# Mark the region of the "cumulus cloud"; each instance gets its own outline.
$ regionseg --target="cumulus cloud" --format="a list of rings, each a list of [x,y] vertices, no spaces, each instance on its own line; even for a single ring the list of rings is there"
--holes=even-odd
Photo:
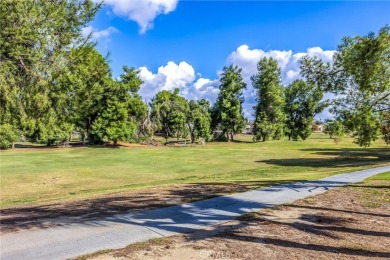
[[[252,107],[255,105],[255,91],[251,84],[251,76],[257,73],[257,64],[260,59],[265,57],[269,58],[270,57],[276,59],[281,70],[282,84],[287,85],[296,79],[300,79],[300,59],[306,55],[319,58],[325,62],[331,62],[335,51],[331,50],[323,50],[319,47],[308,48],[306,52],[294,53],[290,50],[275,50],[265,51],[261,49],[250,49],[248,45],[241,45],[227,57],[227,64],[233,64],[241,67],[244,80],[247,84],[247,89],[244,93],[245,102],[244,107],[245,115],[248,117],[252,117],[253,111]]]
[[[90,35],[91,33],[92,40],[96,40],[103,39],[106,41],[109,41],[110,39],[110,35],[114,33],[116,33],[119,31],[114,27],[110,27],[104,30],[98,30],[89,25],[89,26],[83,28],[81,32],[84,37],[86,37]]]
[[[170,61],[167,64],[158,68],[157,72],[152,72],[146,67],[140,67],[140,77],[144,82],[139,93],[149,102],[155,94],[162,90],[167,90],[171,91],[176,88],[180,89],[180,94],[190,100],[198,100],[204,98],[214,104],[219,92],[219,80],[205,78],[199,73],[197,73],[191,65],[184,61],[177,63]],[[243,109],[245,117],[249,118],[253,118],[253,107],[256,103],[256,94],[250,80],[251,76],[257,72],[257,62],[264,57],[272,57],[277,60],[282,74],[282,82],[285,86],[300,77],[299,63],[301,58],[306,55],[315,56],[327,62],[331,62],[334,51],[325,51],[318,47],[309,48],[306,52],[298,53],[294,53],[290,50],[274,50],[266,51],[259,49],[251,49],[246,45],[241,45],[227,57],[226,63],[236,65],[242,68],[242,72],[244,80],[247,84],[247,88],[244,92],[244,96],[245,100]],[[329,111],[325,111],[317,117],[322,119],[331,117]]]
[[[140,90],[140,94],[147,100],[151,100],[156,93],[162,90],[166,90],[171,91],[177,88],[180,90],[180,94],[188,99],[192,99],[196,100],[204,98],[212,102],[215,100],[219,91],[218,86],[218,80],[211,80],[206,78],[202,78],[199,73],[195,74],[195,70],[191,65],[184,61],[177,64],[174,62],[170,61],[164,66],[159,67],[155,74],[146,67],[140,67],[140,77],[144,82]]]
[[[299,62],[302,57],[306,55],[313,56],[317,57],[326,62],[332,61],[332,57],[335,51],[325,51],[318,47],[314,47],[307,49],[307,52],[303,53],[294,53],[290,50],[274,50],[266,51],[259,49],[250,49],[248,45],[241,45],[227,57],[227,64],[235,64],[243,69],[243,75],[249,85],[250,83],[250,77],[257,72],[257,64],[260,59],[265,57],[269,58],[270,57],[276,59],[281,70],[282,76],[282,80],[283,84],[288,84],[299,77],[299,68],[300,64]]]
[[[105,0],[104,3],[110,7],[115,15],[123,17],[136,22],[139,26],[139,32],[142,34],[153,27],[153,22],[156,17],[161,14],[167,14],[175,10],[177,5],[178,0]]]

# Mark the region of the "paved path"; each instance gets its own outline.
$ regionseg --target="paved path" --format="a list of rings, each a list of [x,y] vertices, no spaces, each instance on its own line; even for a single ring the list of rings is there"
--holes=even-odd
[[[321,193],[333,188],[361,181],[370,176],[390,170],[390,165],[383,167],[337,175],[315,181],[299,182],[291,184],[280,185],[196,202],[192,203],[146,211],[142,213],[121,215],[105,218],[101,220],[78,223],[38,230],[5,235],[0,237],[0,246],[1,252],[0,256],[2,260],[10,259],[14,260],[21,259],[66,259],[93,252],[98,250],[120,248],[136,242],[145,241],[152,238],[188,233],[227,221],[245,213],[251,212],[300,199]]]

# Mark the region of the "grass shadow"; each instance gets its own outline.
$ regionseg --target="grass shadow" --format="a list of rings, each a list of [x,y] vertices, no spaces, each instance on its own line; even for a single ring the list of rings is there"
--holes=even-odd
[[[243,182],[239,181],[232,183],[225,182],[223,183],[195,183],[165,188],[146,189],[133,192],[114,194],[96,198],[72,202],[54,203],[43,205],[24,206],[15,208],[2,209],[0,219],[1,223],[0,230],[4,233],[34,228],[45,228],[54,225],[60,225],[114,216],[120,214],[140,211],[172,206],[185,203],[208,199],[228,194],[243,192],[257,188],[279,184],[294,182],[296,180],[286,180],[284,181],[251,181]]]
[[[386,148],[377,148],[367,149],[353,148],[339,149],[317,148],[300,149],[303,151],[310,151],[312,154],[321,156],[322,157],[310,158],[294,158],[278,159],[258,160],[257,162],[280,166],[297,167],[308,167],[319,168],[323,167],[334,168],[340,168],[362,166],[375,165],[381,163],[385,163],[390,161],[390,149]]]

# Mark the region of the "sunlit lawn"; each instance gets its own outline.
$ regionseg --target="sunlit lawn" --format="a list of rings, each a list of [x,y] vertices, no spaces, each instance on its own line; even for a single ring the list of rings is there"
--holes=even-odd
[[[366,149],[357,146],[348,138],[337,144],[323,134],[313,134],[309,140],[296,142],[284,140],[261,143],[251,143],[251,136],[240,136],[236,139],[242,142],[226,143],[211,143],[194,147],[173,148],[169,147],[114,148],[91,147],[87,148],[62,148],[46,150],[24,150],[20,149],[0,152],[1,158],[1,207],[53,201],[75,200],[100,195],[159,185],[186,183],[234,182],[267,181],[271,184],[275,181],[287,181],[315,179],[337,173],[390,163],[390,147],[384,145],[383,141],[378,141],[373,147]]]

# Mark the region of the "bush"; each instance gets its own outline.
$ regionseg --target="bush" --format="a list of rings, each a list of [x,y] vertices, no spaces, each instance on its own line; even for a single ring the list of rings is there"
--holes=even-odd
[[[8,124],[5,124],[0,126],[0,149],[8,149],[12,147],[13,143],[14,142],[16,141],[18,137],[16,133],[16,132],[12,126]]]

